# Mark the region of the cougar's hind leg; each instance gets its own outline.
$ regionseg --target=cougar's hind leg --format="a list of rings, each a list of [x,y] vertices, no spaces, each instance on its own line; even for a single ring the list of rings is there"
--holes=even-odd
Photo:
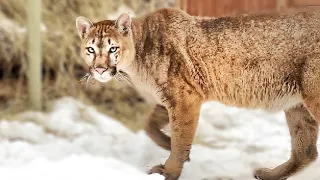
[[[169,118],[167,109],[164,106],[158,105],[157,104],[153,111],[150,115],[147,121],[145,126],[145,130],[147,134],[156,144],[165,149],[170,151],[171,149],[171,138],[163,133],[161,130],[161,129],[169,123]]]
[[[285,180],[293,174],[312,162],[317,158],[317,149],[316,145],[318,133],[318,122],[312,116],[309,112],[306,107],[301,104],[286,111],[285,112],[288,126],[290,131],[292,148],[291,151],[291,158],[286,162],[273,169],[260,169],[256,170],[254,175],[256,179],[265,180]]]

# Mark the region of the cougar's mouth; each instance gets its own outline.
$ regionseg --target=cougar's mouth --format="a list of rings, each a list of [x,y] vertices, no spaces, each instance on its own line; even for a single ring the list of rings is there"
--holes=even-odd
[[[90,72],[92,77],[97,80],[103,83],[110,81],[115,75],[117,73],[117,69],[114,67],[111,68],[107,67],[109,68],[100,67],[96,67],[94,68],[90,68]]]
[[[116,67],[106,68],[105,69],[103,72],[101,70],[100,73],[95,70],[95,68],[91,67],[89,68],[89,72],[81,78],[79,82],[84,82],[85,80],[86,86],[92,82],[92,79],[94,79],[101,82],[105,82],[104,83],[109,81],[113,78],[114,78],[118,81],[124,81],[130,85],[131,86],[133,86],[132,82],[128,74],[121,70],[117,70],[117,68]]]

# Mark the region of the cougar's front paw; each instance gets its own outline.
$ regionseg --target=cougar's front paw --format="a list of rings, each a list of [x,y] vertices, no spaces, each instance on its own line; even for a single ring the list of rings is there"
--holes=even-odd
[[[179,178],[180,174],[176,174],[172,172],[170,172],[167,170],[166,170],[164,165],[160,164],[160,165],[155,166],[150,170],[150,174],[157,173],[163,175],[165,178],[165,180],[177,180]]]
[[[160,164],[160,165],[155,166],[150,170],[149,174],[152,174],[157,173],[162,175],[164,171],[164,165]]]
[[[259,180],[285,180],[288,178],[286,177],[279,177],[272,169],[264,168],[259,168],[261,169],[257,169],[254,173],[254,177]]]

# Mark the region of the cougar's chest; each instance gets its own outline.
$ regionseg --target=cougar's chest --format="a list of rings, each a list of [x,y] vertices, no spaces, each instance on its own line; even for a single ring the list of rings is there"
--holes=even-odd
[[[139,93],[147,102],[151,103],[155,103],[162,104],[161,93],[158,87],[152,79],[145,79],[141,77],[133,75],[129,77],[131,78],[131,80],[133,83],[135,88]]]

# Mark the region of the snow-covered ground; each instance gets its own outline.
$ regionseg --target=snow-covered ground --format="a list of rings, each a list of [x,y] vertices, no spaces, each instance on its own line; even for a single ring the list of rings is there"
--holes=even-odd
[[[63,98],[56,101],[52,110],[46,113],[38,112],[25,112],[14,120],[0,119],[0,180],[23,180],[27,179],[40,180],[68,180],[72,179],[83,180],[93,179],[98,180],[145,180],[164,180],[161,175],[147,175],[147,171],[154,165],[164,162],[168,156],[168,152],[158,147],[147,137],[143,131],[136,133],[130,131],[117,121],[100,113],[93,108],[71,98]],[[202,179],[213,180],[251,180],[253,169],[260,167],[275,167],[289,158],[290,150],[290,139],[283,113],[269,114],[259,111],[251,111],[225,106],[218,103],[207,103],[203,105],[195,143],[191,152],[191,162],[185,164],[180,180],[198,180]],[[319,169],[320,165],[314,165],[313,170],[306,170],[306,175]],[[305,179],[305,175],[298,175],[294,180]],[[315,180],[320,178],[313,173],[313,177],[307,180]]]

